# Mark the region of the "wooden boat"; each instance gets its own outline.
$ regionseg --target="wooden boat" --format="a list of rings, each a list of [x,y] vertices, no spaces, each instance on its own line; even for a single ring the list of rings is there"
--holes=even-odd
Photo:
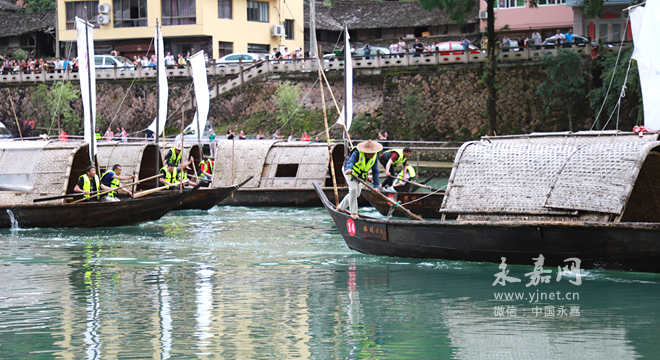
[[[171,193],[151,198],[129,199],[119,202],[98,202],[66,203],[62,196],[72,193],[80,175],[84,174],[86,167],[90,165],[88,150],[89,145],[83,142],[73,142],[24,141],[20,142],[0,142],[0,182],[22,187],[28,191],[0,191],[0,227],[100,227],[130,225],[159,218],[195,192]],[[44,203],[33,203],[33,200],[46,197],[61,197]]]
[[[223,200],[229,196],[251,179],[247,179],[243,183],[231,186],[214,188],[208,187],[202,187],[197,191],[183,201],[176,207],[172,210],[209,210]]]
[[[227,186],[253,176],[244,186],[222,201],[219,205],[249,206],[306,207],[322,206],[321,200],[317,196],[312,184],[318,182],[322,183],[327,196],[334,199],[333,183],[330,166],[330,157],[327,144],[310,142],[290,142],[267,140],[225,140],[219,142],[216,157],[212,187]],[[347,189],[341,168],[344,158],[344,144],[338,143],[331,146],[340,200],[346,195]],[[360,204],[367,205],[366,200],[361,200]]]
[[[457,220],[423,221],[374,219],[362,216],[356,220],[337,210],[316,184],[316,190],[350,249],[368,254],[387,256],[492,262],[499,263],[506,257],[506,263],[530,265],[542,254],[545,259],[544,266],[565,266],[568,258],[579,258],[581,268],[599,268],[634,271],[660,272],[660,187],[657,180],[660,175],[660,145],[655,134],[640,136],[636,134],[615,132],[580,132],[501,137],[488,137],[487,141],[465,143],[458,152],[440,212],[457,215]]]
[[[117,202],[83,202],[75,204],[61,203],[13,204],[0,206],[0,228],[9,228],[17,226],[21,228],[82,228],[123,226],[132,225],[147,221],[157,220],[182,202],[188,197],[196,192],[197,188],[180,192],[173,191],[157,196],[134,199],[127,199]]]
[[[440,191],[433,193],[396,192],[386,192],[384,191],[380,193],[395,201],[405,205],[405,207],[413,213],[425,219],[432,219],[441,218],[442,214],[439,211],[441,205],[444,197],[444,191]],[[381,197],[367,190],[363,190],[361,195],[383,216],[388,216],[392,207],[390,203]],[[408,217],[405,213],[397,207],[394,207],[391,215],[397,217]]]

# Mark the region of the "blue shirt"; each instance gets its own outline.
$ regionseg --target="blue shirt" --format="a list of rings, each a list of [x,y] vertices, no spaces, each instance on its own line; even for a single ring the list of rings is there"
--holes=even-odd
[[[359,151],[356,150],[352,152],[350,156],[347,158],[344,164],[344,171],[347,170],[352,169],[355,164],[359,159]],[[372,156],[377,157],[371,169],[372,170],[374,187],[378,187],[380,184],[379,179],[378,156],[376,153]]]
[[[570,44],[572,44],[574,41],[574,34],[570,33],[566,33],[565,35],[566,41]]]

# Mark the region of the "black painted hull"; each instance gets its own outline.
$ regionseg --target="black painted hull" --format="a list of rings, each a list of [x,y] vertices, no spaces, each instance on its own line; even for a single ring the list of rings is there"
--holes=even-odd
[[[223,200],[237,190],[237,186],[228,186],[230,187],[210,188],[201,188],[187,198],[178,206],[172,210],[208,210]]]
[[[319,192],[326,208],[347,244],[351,249],[367,254],[385,256],[473,261],[500,263],[503,256],[508,264],[534,265],[534,258],[542,254],[545,258],[544,266],[566,266],[565,259],[573,257],[581,259],[581,268],[598,268],[629,271],[660,272],[660,223],[588,223],[513,221],[486,222],[385,220],[362,217],[353,221],[348,214],[337,212],[332,204]]]
[[[0,228],[8,228],[13,227],[9,210],[20,228],[82,228],[109,227],[133,225],[148,221],[157,220],[178,205],[198,189],[194,189],[181,192],[172,192],[157,196],[134,199],[126,199],[119,202],[85,202],[74,204],[61,203],[55,204],[40,203],[34,204],[20,204],[0,206]]]
[[[219,205],[262,207],[322,207],[323,203],[314,189],[293,189],[289,188],[285,189],[267,188],[244,188],[236,191],[219,203]],[[334,199],[334,191],[332,187],[325,187],[323,190],[327,198]],[[340,201],[348,192],[348,188],[344,187],[339,187],[338,192]],[[360,205],[368,205],[367,200],[359,199]]]

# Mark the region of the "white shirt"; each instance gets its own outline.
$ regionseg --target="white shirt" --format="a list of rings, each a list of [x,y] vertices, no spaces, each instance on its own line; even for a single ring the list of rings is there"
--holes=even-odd
[[[406,45],[404,41],[402,41],[397,44],[399,49],[398,48],[399,52],[398,50],[399,53],[404,53],[406,49],[405,50]]]
[[[532,34],[532,38],[533,40],[535,45],[541,45],[542,43],[542,38],[540,34],[541,33],[535,32]]]

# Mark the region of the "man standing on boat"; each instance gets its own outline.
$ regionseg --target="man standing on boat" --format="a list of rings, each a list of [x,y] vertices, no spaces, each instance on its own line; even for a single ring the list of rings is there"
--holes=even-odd
[[[344,163],[342,169],[349,191],[339,205],[338,210],[344,211],[348,208],[351,216],[354,220],[358,218],[358,201],[363,185],[357,180],[352,177],[355,177],[362,179],[366,179],[367,173],[372,169],[374,188],[378,192],[379,180],[378,175],[379,173],[377,157],[377,153],[383,149],[382,145],[372,140],[368,140],[359,144],[351,152],[349,156]]]
[[[391,186],[394,182],[395,178],[391,170],[395,166],[400,164],[403,166],[403,170],[402,179],[406,179],[407,169],[407,159],[411,156],[411,151],[408,147],[403,149],[393,149],[386,151],[380,156],[379,160],[381,164],[385,167],[385,174],[386,178],[383,182],[382,186],[385,187]]]
[[[103,174],[101,178],[101,185],[110,189],[117,189],[109,193],[105,196],[103,198],[104,201],[120,201],[115,195],[120,192],[127,194],[133,198],[133,194],[129,191],[121,187],[120,180],[124,180],[137,179],[137,175],[127,176],[121,176],[122,168],[120,164],[115,164],[112,169],[107,171]]]
[[[90,194],[92,194],[100,191],[103,187],[100,183],[99,177],[96,173],[96,169],[92,164],[86,168],[86,173],[80,176],[76,185],[74,188],[74,192],[84,193],[83,198],[89,198],[89,201],[99,201],[101,197],[97,195],[90,198]]]

